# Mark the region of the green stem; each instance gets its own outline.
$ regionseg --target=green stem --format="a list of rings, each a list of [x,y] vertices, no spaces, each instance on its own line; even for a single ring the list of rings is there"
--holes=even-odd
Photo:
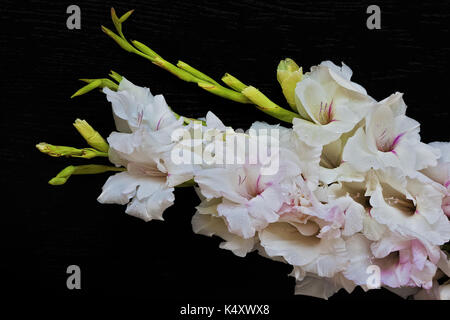
[[[122,33],[122,22],[126,20],[119,19],[112,8],[111,13],[113,22],[119,35],[102,26],[102,30],[125,50],[139,55],[149,60],[154,64],[168,71],[182,80],[189,82],[197,83],[200,88],[227,99],[241,103],[255,103],[258,109],[280,120],[292,123],[293,118],[300,117],[297,113],[290,111],[279,106],[271,101],[263,94],[253,87],[248,87],[233,76],[226,74],[222,79],[231,89],[226,88],[221,85],[210,77],[196,69],[185,63],[180,61],[175,65],[167,61],[146,45],[136,40],[129,42]],[[132,13],[128,12],[126,18]]]

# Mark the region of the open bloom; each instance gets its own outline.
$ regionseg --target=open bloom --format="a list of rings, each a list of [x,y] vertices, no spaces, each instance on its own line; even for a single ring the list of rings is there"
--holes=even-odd
[[[141,128],[146,128],[155,138],[157,143],[162,143],[169,144],[171,141],[170,133],[182,125],[183,119],[181,118],[177,120],[175,116],[167,104],[163,96],[159,95],[153,96],[148,88],[136,86],[125,78],[123,78],[119,85],[117,93],[107,88],[103,89],[108,101],[112,104],[113,115],[116,123],[116,127],[119,132],[124,132],[128,133],[133,132]]]
[[[322,63],[318,66],[312,67],[310,72],[305,74],[303,79],[298,83],[295,90],[296,96],[296,106],[298,111],[302,118],[295,118],[293,121],[293,127],[302,141],[312,146],[322,146],[338,139],[343,133],[351,131],[354,127],[366,114],[375,101],[366,92],[364,88],[350,80],[352,74],[351,69],[344,65],[340,68],[328,61]]]
[[[176,185],[191,179],[192,173],[187,167],[173,165],[168,152],[159,152],[143,129],[130,134],[113,132],[108,139],[110,146],[110,161],[117,165],[126,167],[127,171],[109,177],[98,200],[102,203],[128,204],[126,213],[140,218],[146,221],[154,219],[162,220],[162,215],[165,209],[173,204],[174,198],[173,192]]]
[[[294,181],[290,188],[286,198],[290,200],[285,202],[279,211],[280,217],[278,221],[269,225],[258,233],[259,239],[265,255],[275,259],[280,258],[297,268],[296,278],[301,281],[309,273],[325,277],[332,277],[338,272],[343,270],[348,260],[345,243],[341,236],[340,232],[333,232],[334,222],[342,226],[343,221],[334,221],[335,208],[330,208],[320,202],[312,191],[308,187],[300,175]]]
[[[320,158],[319,177],[320,181],[326,184],[330,184],[334,182],[347,182],[358,181],[360,182],[364,180],[365,174],[355,169],[350,163],[343,160],[343,152],[348,140],[362,124],[361,121],[354,129],[341,135],[340,138],[324,146],[323,146]]]
[[[434,142],[429,145],[441,151],[441,155],[436,166],[430,166],[423,170],[423,173],[432,179],[446,188],[446,194],[443,200],[442,204],[442,208],[445,214],[450,217],[450,142]]]
[[[125,79],[122,79],[118,93],[105,88],[108,99],[112,104],[118,130],[123,132],[114,132],[108,137],[110,161],[116,165],[126,167],[127,171],[119,173],[109,178],[103,187],[103,191],[98,198],[98,202],[105,203],[128,204],[126,213],[140,218],[146,221],[154,219],[162,220],[162,215],[165,209],[173,204],[174,198],[173,192],[175,186],[192,178],[192,168],[188,165],[175,165],[170,159],[170,151],[174,144],[172,141],[171,134],[173,130],[182,126],[182,119],[177,120],[165,102],[163,96],[153,97],[148,89],[135,86]]]
[[[345,147],[343,154],[343,160],[351,165],[358,170],[364,172],[370,169],[383,169],[387,167],[401,168],[406,174],[414,174],[414,171],[423,169],[426,167],[436,165],[436,161],[439,156],[439,150],[421,142],[419,133],[420,127],[419,123],[405,115],[406,106],[400,93],[396,93],[377,104],[366,118],[366,126],[358,129],[353,137],[349,138]]]
[[[246,239],[253,237],[256,231],[264,228],[270,223],[277,221],[279,217],[278,212],[284,200],[282,183],[283,174],[271,175],[261,175],[261,166],[257,165],[242,165],[240,166],[231,166],[224,168],[212,168],[200,170],[195,173],[195,181],[199,185],[201,194],[208,200],[215,198],[223,199],[217,207],[218,215],[224,217],[228,227],[229,231]]]
[[[321,148],[311,146],[300,140],[297,133],[290,128],[286,128],[279,125],[272,125],[262,122],[254,122],[249,130],[256,130],[258,135],[262,135],[263,130],[269,133],[273,130],[277,130],[279,133],[279,149],[280,159],[285,162],[289,161],[297,168],[297,172],[301,174],[303,178],[306,182],[310,190],[314,190],[317,188],[319,181],[319,167]]]
[[[306,229],[300,229],[289,223],[280,221],[280,222],[273,223],[259,232],[259,237],[261,244],[266,254],[270,257],[281,257],[288,263],[299,268],[301,275],[299,279],[304,277],[308,273],[312,273],[321,277],[331,277],[344,269],[348,262],[348,257],[345,245],[345,241],[341,238],[318,238],[317,233],[313,233]]]
[[[444,195],[443,190],[436,188],[430,180],[423,176],[418,176],[415,178],[406,177],[402,182],[401,175],[398,170],[391,170],[388,172],[377,172],[373,179],[370,194],[371,216],[380,223],[385,225],[393,232],[398,234],[415,238],[423,242],[427,241],[432,245],[441,245],[447,242],[450,238],[450,222],[444,214],[441,207],[442,199]]]
[[[394,288],[404,286],[423,287],[429,289],[432,285],[432,281],[437,269],[436,263],[440,260],[440,251],[438,246],[430,245],[428,241],[423,242],[417,239],[412,239],[397,234],[391,233],[384,236],[379,242],[372,244],[371,248],[375,258],[372,262],[381,268],[381,279],[382,283]]]

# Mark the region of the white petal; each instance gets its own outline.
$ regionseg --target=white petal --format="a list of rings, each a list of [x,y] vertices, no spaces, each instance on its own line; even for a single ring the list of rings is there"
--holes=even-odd
[[[253,237],[257,228],[264,226],[262,225],[258,225],[258,221],[252,218],[249,214],[247,209],[243,206],[224,199],[222,203],[217,208],[219,215],[225,217],[229,231],[234,234],[238,235],[246,239]]]
[[[259,233],[259,237],[262,245],[269,256],[281,256],[289,263],[295,266],[303,266],[314,261],[318,257],[320,256],[322,247],[324,240],[314,237],[307,237],[300,234],[296,228],[287,223],[273,223]]]
[[[128,203],[131,198],[135,196],[137,186],[142,183],[144,179],[130,175],[128,172],[122,172],[114,175],[108,178],[102,189],[102,192],[98,198],[99,203],[107,203],[124,204]]]
[[[210,111],[207,112],[206,119],[207,127],[210,128],[216,129],[222,131],[226,131],[227,128],[223,123],[215,114]]]
[[[240,181],[236,179],[236,173],[231,171],[230,169],[220,168],[212,168],[210,169],[203,169],[196,172],[194,180],[199,186],[202,193],[207,199],[224,197],[228,199],[237,203],[245,203],[246,199],[237,193],[237,189]],[[242,179],[244,179],[244,174],[242,174]]]
[[[253,238],[245,239],[233,234],[228,231],[227,227],[222,218],[215,217],[210,215],[196,213],[192,219],[192,226],[195,233],[204,235],[209,236],[216,235],[227,241],[225,241],[220,244],[220,248],[232,251],[236,255],[240,257],[245,257],[248,252],[252,251],[255,243],[255,239]]]
[[[165,209],[169,207],[173,204],[174,198],[173,191],[175,190],[172,188],[163,187],[153,192],[149,197],[144,199],[140,200],[136,196],[129,204],[125,212],[131,215],[144,220],[145,221],[149,221],[154,219],[159,220],[163,220],[162,216]]]
[[[339,275],[332,278],[323,278],[312,275],[308,275],[302,280],[296,282],[295,290],[295,294],[311,296],[324,299],[327,299],[342,288],[345,288],[349,293],[353,291],[354,285],[343,277]]]
[[[340,137],[342,133],[347,132],[353,129],[355,123],[349,122],[342,120],[333,121],[326,125],[318,125],[310,121],[298,118],[293,119],[293,126],[294,130],[297,134],[300,139],[309,146],[316,147],[322,146],[330,143],[336,140]]]

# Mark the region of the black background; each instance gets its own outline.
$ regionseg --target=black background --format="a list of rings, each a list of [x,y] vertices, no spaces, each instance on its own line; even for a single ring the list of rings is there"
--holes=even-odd
[[[76,118],[85,119],[105,136],[114,130],[110,106],[102,93],[95,92],[73,99],[68,99],[82,84],[77,78],[103,78],[112,69],[125,76],[135,84],[150,87],[153,94],[163,94],[171,107],[184,116],[201,117],[210,109],[228,125],[246,129],[254,120],[276,121],[252,107],[221,99],[177,78],[140,57],[126,52],[99,30],[101,24],[113,29],[109,11],[113,5],[120,15],[131,9],[137,9],[125,24],[125,35],[148,45],[169,61],[176,62],[179,58],[218,80],[227,71],[246,83],[254,85],[276,102],[285,103],[274,74],[280,58],[291,57],[306,70],[324,60],[343,61],[353,69],[355,81],[363,85],[374,98],[381,100],[396,91],[404,92],[409,116],[420,121],[423,141],[448,140],[449,62],[449,33],[450,5],[448,1],[373,2],[381,7],[381,30],[367,30],[366,23],[368,2],[294,1],[103,1],[78,1],[62,1],[1,2],[2,31],[0,37],[2,87],[1,98],[1,179],[4,188],[1,215],[1,290],[13,295],[84,297],[128,296],[145,298],[149,305],[160,299],[188,303],[199,301],[284,301],[293,304],[315,299],[293,295],[294,279],[287,276],[290,267],[252,254],[243,259],[217,247],[221,240],[193,234],[190,220],[199,201],[192,189],[176,190],[176,204],[164,213],[165,221],[144,222],[124,214],[125,206],[98,204],[96,199],[108,174],[72,177],[65,186],[48,186],[47,181],[66,165],[88,163],[97,161],[51,158],[38,152],[33,145],[42,141],[60,145],[85,146],[72,124]],[[332,300],[398,299],[386,290],[374,290],[368,293],[357,290],[352,294],[339,292]],[[80,265],[82,273],[82,289],[70,291],[66,287],[66,267],[72,264]],[[71,3],[81,7],[81,30],[68,30],[66,9]]]

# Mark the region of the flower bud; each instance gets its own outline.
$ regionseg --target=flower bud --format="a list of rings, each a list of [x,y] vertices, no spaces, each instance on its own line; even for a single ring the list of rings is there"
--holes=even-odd
[[[109,29],[103,26],[101,26],[103,32],[113,39],[115,42],[125,50],[129,52],[135,52],[136,50],[135,48],[131,46],[128,42],[113,32]]]
[[[69,178],[73,175],[82,175],[97,174],[106,172],[111,171],[125,171],[125,168],[121,168],[103,165],[91,164],[89,165],[85,165],[75,166],[71,165],[65,168],[61,171],[53,178],[49,182],[49,184],[54,185],[61,185],[66,183]]]
[[[292,59],[287,58],[287,59],[280,61],[280,62],[277,68],[277,79],[280,84],[282,88],[283,93],[287,101],[291,107],[295,110],[295,88],[297,83],[302,80],[303,75],[302,70]]]
[[[80,150],[72,147],[62,146],[57,146],[53,145],[43,142],[40,143],[36,145],[36,147],[41,152],[53,157],[60,157],[64,156],[68,157],[80,154]]]
[[[71,147],[65,146],[59,146],[53,145],[43,142],[36,145],[36,148],[43,153],[53,157],[74,157],[90,159],[96,157],[101,156],[106,157],[109,155],[105,152],[102,152],[92,148],[87,148],[79,149]]]
[[[88,144],[94,148],[103,152],[108,152],[109,148],[109,146],[105,139],[95,130],[84,120],[76,119],[73,125],[74,125],[77,130],[81,134]]]

